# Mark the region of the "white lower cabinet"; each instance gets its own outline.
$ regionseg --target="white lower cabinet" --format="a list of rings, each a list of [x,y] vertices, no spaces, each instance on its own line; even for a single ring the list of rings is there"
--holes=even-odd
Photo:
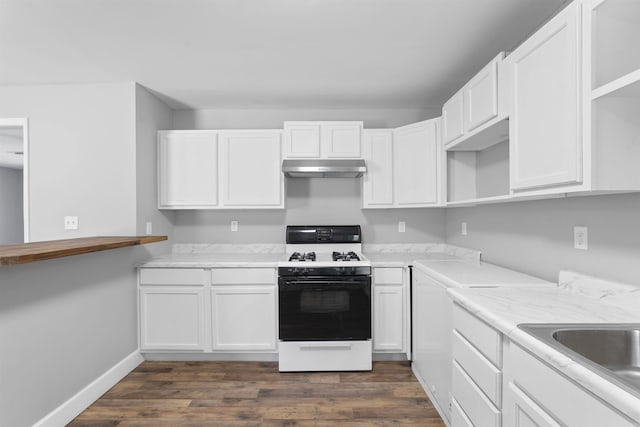
[[[258,286],[213,286],[211,290],[212,324],[212,346],[213,350],[255,351],[276,350],[276,292],[275,285],[265,284]]]
[[[452,417],[452,427],[473,425],[474,426],[501,426],[502,414],[501,410],[502,402],[502,334],[455,303],[453,309],[452,361],[452,374],[451,398],[458,406],[455,411],[459,412],[456,417]]]
[[[139,274],[139,289],[140,347],[143,352],[236,352],[275,353],[277,349],[277,313],[276,268],[236,268],[204,269],[182,268],[141,268]]]
[[[406,352],[406,332],[407,323],[406,298],[406,287],[404,279],[404,268],[373,268],[373,352]]]
[[[412,328],[413,340],[412,359],[414,372],[425,388],[430,398],[443,418],[449,421],[449,395],[451,383],[451,301],[447,294],[445,285],[432,278],[419,268],[415,267],[413,273],[412,294],[413,324]]]
[[[508,343],[505,353],[504,373],[505,377],[504,412],[504,426],[531,426],[544,427],[548,426],[615,427],[637,425],[585,390],[514,343]]]
[[[203,351],[205,347],[204,291],[203,287],[179,286],[149,286],[140,289],[140,345],[142,350],[180,350]]]
[[[206,329],[204,287],[205,275],[203,269],[161,269],[152,268],[140,270],[139,279],[140,284],[139,293],[140,350],[167,350],[204,351],[206,347]]]

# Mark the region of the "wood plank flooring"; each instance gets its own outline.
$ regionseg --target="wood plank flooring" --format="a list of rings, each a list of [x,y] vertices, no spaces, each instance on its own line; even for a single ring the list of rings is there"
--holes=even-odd
[[[391,427],[402,426],[445,427],[443,422],[413,375],[407,362],[374,362],[373,372],[279,373],[274,362],[154,362],[146,361],[133,371],[68,425],[74,427],[86,426],[95,427],[169,426],[280,427],[290,426],[311,427],[337,426],[342,427]]]

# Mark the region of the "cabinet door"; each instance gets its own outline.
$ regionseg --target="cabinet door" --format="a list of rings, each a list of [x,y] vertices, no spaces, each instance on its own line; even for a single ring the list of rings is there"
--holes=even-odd
[[[205,346],[204,299],[204,287],[176,286],[142,286],[140,290],[140,346],[142,350],[196,350],[203,351]]]
[[[418,269],[414,269],[413,280],[413,300],[412,304],[413,314],[413,361],[415,368],[431,394],[442,413],[449,417],[449,393],[451,389],[451,377],[452,357],[451,353],[452,331],[452,303],[448,296],[444,285],[434,280]]]
[[[471,80],[467,84],[463,89],[464,121],[464,131],[468,132],[474,129],[498,115],[498,59],[491,62],[486,66]]]
[[[158,157],[159,161],[158,194],[158,208],[200,208],[213,207],[218,204],[218,157],[217,136],[214,132],[158,132]]]
[[[394,192],[396,203],[399,207],[416,207],[434,205],[438,203],[439,169],[441,164],[439,160],[442,150],[439,144],[437,126],[439,119],[435,119],[395,129],[394,137],[393,163],[394,167]]]
[[[320,123],[289,123],[285,122],[284,127],[284,136],[286,156],[289,158],[320,158],[320,143],[321,127]]]
[[[443,140],[445,144],[450,142],[461,136],[463,133],[463,117],[464,113],[463,106],[463,92],[459,91],[454,95],[443,105],[442,112]]]
[[[323,157],[334,158],[356,158],[361,156],[361,142],[362,122],[348,123],[335,122],[337,123],[324,123],[321,130],[322,136]]]
[[[256,286],[213,286],[211,291],[212,307],[212,333],[213,350],[260,351],[276,351],[276,327],[276,288],[272,285],[258,285]]]
[[[284,196],[283,175],[281,171],[281,133],[277,131],[234,131],[220,133],[220,162],[222,197],[222,204],[226,207],[251,207],[274,208],[283,207]]]
[[[373,301],[374,305],[373,318],[373,351],[389,351],[391,350],[400,352],[404,350],[404,287],[401,285],[374,285],[373,292]]]
[[[512,83],[512,99],[510,123],[510,148],[511,188],[515,190],[582,182],[581,98],[580,94],[581,80],[580,53],[580,2],[574,2],[514,51],[508,58],[511,69]]]
[[[367,170],[363,178],[363,207],[387,207],[393,204],[393,130],[365,130],[363,133],[363,142],[364,154]]]
[[[562,426],[558,423],[545,411],[526,395],[518,386],[510,381],[505,391],[505,403],[504,414],[503,424],[521,427],[559,427]]]

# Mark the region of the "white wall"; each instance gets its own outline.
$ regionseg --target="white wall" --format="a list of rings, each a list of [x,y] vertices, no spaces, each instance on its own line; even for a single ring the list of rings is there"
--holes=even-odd
[[[24,241],[23,212],[23,171],[20,169],[13,169],[0,167],[0,244],[10,244],[21,243]]]
[[[483,260],[508,267],[550,280],[557,281],[558,270],[567,269],[612,279],[640,286],[640,274],[638,268],[640,257],[640,227],[638,221],[640,210],[640,194],[592,196],[498,204],[478,207],[450,209],[446,210],[446,237],[448,243],[482,250]],[[573,226],[588,226],[588,251],[573,249]],[[460,224],[464,220],[468,225],[468,236],[460,235]]]
[[[209,110],[179,110],[174,112],[173,129],[281,129],[284,121],[317,120],[345,120],[364,121],[365,128],[391,128],[420,121],[439,116],[442,111],[431,109],[298,109],[231,109]]]
[[[345,225],[358,224],[362,226],[364,243],[395,242],[399,243],[432,242],[444,242],[444,209],[419,209],[361,210],[360,179],[295,179],[287,178],[286,211],[269,211],[265,210],[253,211],[242,210],[220,211],[177,211],[174,238],[174,243],[248,243],[252,242],[267,243],[284,243],[286,225]],[[230,223],[233,219],[239,221],[239,232],[230,232]],[[406,221],[406,233],[398,233],[398,221]]]
[[[0,86],[0,117],[27,117],[29,121],[30,190],[30,237],[31,241],[99,235],[130,235],[136,233],[136,199],[135,94],[133,82],[116,84],[17,86]],[[79,216],[79,231],[63,230],[63,218],[67,215]]]
[[[444,238],[444,210],[437,209],[362,210],[360,179],[296,179],[286,178],[286,210],[282,211],[177,211],[175,218],[174,241],[178,243],[204,243],[208,242],[229,243],[249,242],[284,243],[284,228],[290,224],[360,224],[363,228],[363,237],[367,243],[378,243],[441,242]],[[193,110],[175,111],[173,125],[175,129],[223,129],[234,128],[247,129],[272,128],[281,129],[285,120],[363,120],[366,128],[384,128],[400,126],[438,116],[441,112],[432,110],[406,109],[271,109],[258,110],[245,109],[241,110]],[[231,220],[239,220],[239,232],[230,232]],[[398,233],[398,221],[406,221],[407,229],[406,233]]]
[[[142,256],[143,247],[119,249],[21,265],[0,267],[0,426],[31,426],[137,349],[137,331],[136,282],[133,263]]]
[[[172,125],[173,111],[165,104],[142,86],[136,85],[135,91],[136,101],[136,188],[137,193],[136,204],[136,234],[141,235],[146,234],[146,222],[152,222],[152,233],[156,235],[168,235],[169,241],[165,243],[161,243],[145,246],[151,255],[169,252],[171,243],[173,239],[173,232],[174,212],[157,210],[157,131],[163,129],[170,129]]]

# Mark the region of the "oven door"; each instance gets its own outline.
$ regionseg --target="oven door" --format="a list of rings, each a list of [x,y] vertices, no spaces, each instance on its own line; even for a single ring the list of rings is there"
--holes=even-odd
[[[371,339],[371,277],[367,276],[327,277],[322,276],[302,277],[279,277],[279,339],[283,341],[322,341],[345,340],[364,340]]]

